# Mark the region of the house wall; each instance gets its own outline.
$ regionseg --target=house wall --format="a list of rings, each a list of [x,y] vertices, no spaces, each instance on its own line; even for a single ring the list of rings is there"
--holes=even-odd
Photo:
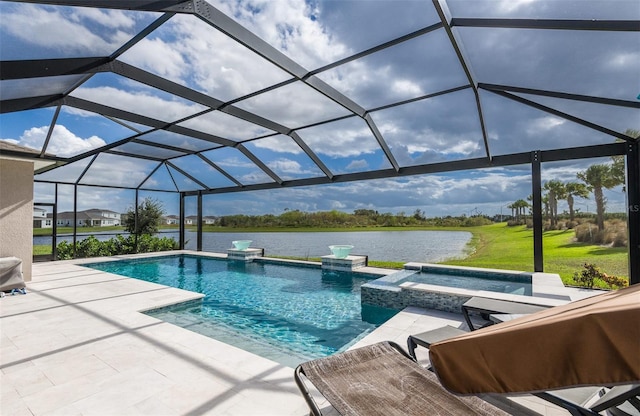
[[[50,219],[42,218],[34,218],[33,221],[33,227],[36,228],[52,228],[52,220]]]
[[[14,256],[23,260],[22,268],[25,281],[30,281],[32,274],[33,240],[33,178],[34,166],[33,162],[4,159],[0,158],[0,257],[9,257]]]

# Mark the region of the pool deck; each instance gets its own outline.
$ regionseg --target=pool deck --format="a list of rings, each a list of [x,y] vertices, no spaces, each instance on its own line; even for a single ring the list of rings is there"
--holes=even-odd
[[[300,416],[308,414],[308,409],[294,382],[293,369],[207,337],[144,315],[142,311],[200,298],[199,294],[77,266],[80,260],[33,264],[33,281],[27,283],[28,295],[8,296],[0,300],[0,415],[255,415]],[[408,335],[446,325],[465,327],[461,315],[416,308],[407,308],[354,346],[359,346],[390,339],[404,346]],[[567,413],[530,396],[514,398],[513,414],[518,414],[518,405],[524,405],[535,414],[553,416]],[[418,348],[418,358],[424,362],[426,350]]]

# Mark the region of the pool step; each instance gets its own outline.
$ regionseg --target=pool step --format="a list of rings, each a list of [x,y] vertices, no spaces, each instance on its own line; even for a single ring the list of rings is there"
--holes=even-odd
[[[385,276],[368,283],[366,284],[372,284],[377,285],[388,286],[392,285],[396,286],[403,280],[420,273],[420,271],[414,270],[402,270]]]

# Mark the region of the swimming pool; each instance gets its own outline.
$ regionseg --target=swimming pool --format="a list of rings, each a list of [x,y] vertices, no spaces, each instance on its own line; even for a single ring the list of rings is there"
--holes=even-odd
[[[204,300],[146,312],[151,316],[222,341],[292,367],[304,361],[329,355],[344,349],[395,315],[399,311],[375,306],[361,305],[360,285],[379,277],[375,275],[324,270],[319,267],[297,267],[267,261],[239,262],[193,255],[173,255],[167,256],[85,264],[86,267],[205,294]]]

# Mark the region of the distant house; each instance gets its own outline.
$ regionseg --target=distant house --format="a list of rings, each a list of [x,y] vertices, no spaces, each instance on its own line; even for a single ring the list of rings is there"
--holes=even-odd
[[[113,211],[101,209],[88,209],[90,210],[80,211],[75,215],[77,226],[88,227],[96,227],[117,226],[121,224],[121,214]],[[57,214],[57,226],[73,226],[74,216],[74,212],[62,212]]]
[[[210,225],[215,224],[219,221],[219,217],[208,216],[204,216],[203,215],[202,220],[203,225]],[[197,225],[198,223],[198,217],[194,215],[195,216],[189,216],[185,217],[185,222],[184,220],[185,225]],[[176,224],[179,223],[179,218],[177,218]]]
[[[33,210],[33,228],[52,228],[52,219],[47,217],[47,212],[45,209],[34,207]]]
[[[210,225],[215,224],[217,223],[219,219],[218,217],[208,216],[203,216],[202,220],[205,225]]]
[[[175,215],[169,215],[165,217],[164,216],[163,222],[168,225],[175,225],[179,224],[180,220],[179,216]]]

